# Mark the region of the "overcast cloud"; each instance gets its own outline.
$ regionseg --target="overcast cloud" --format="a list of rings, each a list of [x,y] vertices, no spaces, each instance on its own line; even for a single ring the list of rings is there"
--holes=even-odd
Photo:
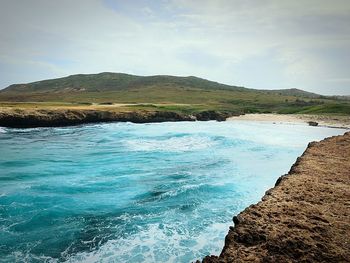
[[[192,75],[229,84],[264,89],[298,88],[323,94],[350,94],[350,1],[346,0],[284,0],[158,0],[74,0],[0,0],[0,89],[14,83],[22,83],[80,73],[95,73],[108,71],[144,75],[162,74],[187,76]]]

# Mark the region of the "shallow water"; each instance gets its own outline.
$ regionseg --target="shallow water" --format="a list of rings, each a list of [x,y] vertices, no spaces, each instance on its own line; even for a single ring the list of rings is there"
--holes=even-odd
[[[212,253],[219,254],[233,216],[250,204],[257,202],[268,188],[272,187],[279,176],[287,172],[296,159],[304,150],[309,142],[333,135],[342,134],[344,130],[298,125],[267,124],[254,122],[186,122],[147,124],[115,123],[62,128],[12,129],[0,128],[0,260],[7,262],[63,262],[188,262]]]

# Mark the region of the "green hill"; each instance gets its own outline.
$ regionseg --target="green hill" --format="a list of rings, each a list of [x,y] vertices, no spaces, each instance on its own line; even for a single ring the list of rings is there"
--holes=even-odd
[[[218,110],[242,113],[257,112],[300,113],[324,113],[350,115],[350,100],[345,97],[327,97],[297,89],[277,90],[255,90],[242,87],[226,85],[192,76],[186,77],[181,77],[161,75],[155,76],[138,76],[126,74],[105,72],[97,74],[81,74],[55,79],[39,81],[26,84],[18,84],[12,85],[0,91],[0,101],[9,103],[20,102],[44,102],[48,103],[99,104],[127,103],[136,104],[138,109],[157,108],[161,110],[184,111]]]
[[[161,75],[155,76],[138,76],[120,73],[115,73],[103,72],[105,73],[93,74],[83,74],[73,75],[66,77],[48,80],[39,81],[26,84],[15,84],[6,88],[1,92],[26,92],[30,93],[41,92],[59,92],[82,91],[92,92],[111,91],[115,91],[131,89],[143,88],[156,85],[160,85],[165,88],[178,87],[218,90],[222,89],[231,90],[245,90],[245,88],[226,85],[211,81],[191,76],[187,77],[181,77]]]
[[[311,98],[313,99],[318,98],[323,98],[328,96],[323,96],[318,94],[309,92],[302,90],[294,88],[290,88],[292,89],[288,89],[270,90],[264,90],[264,92],[288,96],[294,96],[298,97]]]

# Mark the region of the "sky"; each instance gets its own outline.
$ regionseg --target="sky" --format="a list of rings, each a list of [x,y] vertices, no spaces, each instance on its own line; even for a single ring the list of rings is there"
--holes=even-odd
[[[344,0],[155,0],[0,0],[0,89],[15,83],[23,83],[81,73],[118,72],[140,75],[160,75],[195,76],[227,84],[259,89],[274,89],[297,88],[326,95],[350,95],[350,0]]]

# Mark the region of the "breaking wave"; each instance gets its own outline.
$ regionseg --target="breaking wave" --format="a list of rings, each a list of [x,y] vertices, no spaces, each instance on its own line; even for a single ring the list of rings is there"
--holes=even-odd
[[[201,150],[207,148],[214,146],[217,143],[208,137],[194,136],[185,136],[181,137],[172,137],[164,139],[139,139],[127,140],[123,143],[132,151],[151,151],[172,152],[180,152]]]

